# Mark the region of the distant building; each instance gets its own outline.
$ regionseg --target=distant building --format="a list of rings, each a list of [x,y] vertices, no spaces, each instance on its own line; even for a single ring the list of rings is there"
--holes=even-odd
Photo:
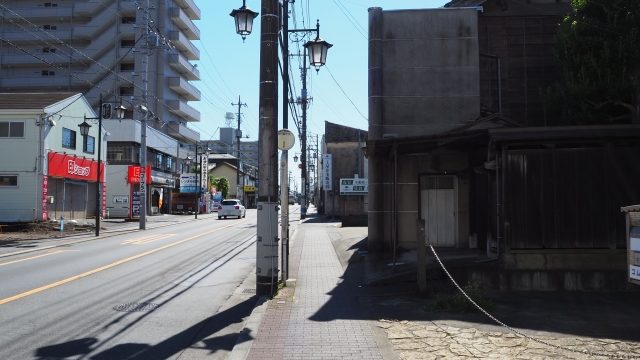
[[[82,136],[78,125],[83,122],[83,116],[92,117],[96,116],[86,99],[80,94],[47,92],[43,93],[13,94],[0,93],[0,151],[3,155],[0,168],[0,222],[23,222],[57,220],[75,220],[82,221],[90,218],[95,219],[97,174],[98,166],[102,167],[100,182],[105,183],[104,161],[106,152],[105,139],[106,131],[102,128],[102,163],[98,165],[98,123],[92,123],[87,136]],[[103,199],[104,193],[99,198]]]
[[[188,157],[193,157],[193,146],[201,136],[187,124],[200,121],[201,115],[190,103],[201,99],[201,91],[192,83],[200,79],[199,69],[191,62],[200,59],[200,52],[193,42],[200,39],[200,31],[193,21],[200,20],[200,10],[193,0],[176,0],[153,2],[149,8],[129,0],[71,0],[44,2],[17,0],[9,0],[2,3],[8,10],[0,10],[3,21],[0,25],[0,38],[7,40],[0,49],[0,92],[22,93],[35,92],[82,92],[97,114],[101,96],[108,107],[121,103],[128,109],[124,119],[105,125],[112,134],[106,146],[115,167],[140,165],[136,154],[140,148],[141,120],[147,119],[150,147],[148,158],[156,172],[156,191],[148,196],[147,214],[161,211],[153,199],[170,198],[167,187],[178,179]],[[119,172],[107,180],[118,179],[115,184],[107,184],[109,216],[125,216],[129,204],[124,203],[127,194],[121,181],[125,176]],[[144,39],[151,39],[149,49]]]
[[[328,216],[340,218],[344,225],[365,225],[367,221],[367,214],[368,192],[341,191],[341,179],[347,181],[351,179],[368,180],[368,166],[363,151],[367,138],[367,132],[362,130],[332,123],[325,121],[325,134],[323,138],[319,159],[318,185],[319,189],[316,202],[319,212]]]

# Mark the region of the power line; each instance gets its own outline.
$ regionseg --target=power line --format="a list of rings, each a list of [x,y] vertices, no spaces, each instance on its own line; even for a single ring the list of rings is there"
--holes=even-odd
[[[368,122],[368,118],[360,111],[353,101],[339,83],[334,76],[327,65],[325,63],[325,67],[330,75],[343,94],[349,101],[360,115],[362,118]]]

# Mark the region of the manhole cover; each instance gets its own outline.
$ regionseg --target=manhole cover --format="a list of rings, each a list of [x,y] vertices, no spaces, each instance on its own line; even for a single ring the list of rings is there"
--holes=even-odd
[[[133,303],[127,303],[114,306],[114,310],[122,312],[145,312],[152,311],[159,307],[159,305],[154,303],[145,302],[141,303],[131,302]]]
[[[256,289],[252,289],[247,288],[243,289],[242,293],[249,294],[254,294],[256,293]]]

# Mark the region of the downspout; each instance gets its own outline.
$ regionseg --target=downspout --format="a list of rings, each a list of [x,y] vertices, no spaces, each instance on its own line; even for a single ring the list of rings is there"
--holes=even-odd
[[[501,216],[503,207],[504,199],[504,171],[500,171],[504,164],[505,158],[504,150],[501,146],[499,150],[500,151],[496,151],[496,258],[500,258],[500,249],[503,235],[502,231],[502,222],[503,220]]]
[[[397,142],[394,142],[393,149],[394,166],[393,181],[393,268],[395,269],[397,259],[398,239],[398,149]]]
[[[383,76],[383,18],[382,7],[373,7],[368,9],[369,20],[368,71],[368,88],[369,128],[367,145],[369,172],[368,176],[369,180],[368,238],[369,251],[379,252],[388,247],[385,237],[387,221],[384,216],[384,164],[386,156],[377,154],[376,143],[382,139],[383,117],[383,86],[382,82]]]

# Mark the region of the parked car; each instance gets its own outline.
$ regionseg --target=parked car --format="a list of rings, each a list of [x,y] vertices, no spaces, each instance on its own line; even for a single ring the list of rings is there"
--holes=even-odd
[[[293,205],[295,204],[295,200],[293,196],[289,196],[288,199],[288,203],[289,205]]]
[[[220,204],[218,208],[218,219],[225,218],[228,216],[236,216],[240,219],[246,217],[246,210],[244,205],[237,199],[224,199]]]

